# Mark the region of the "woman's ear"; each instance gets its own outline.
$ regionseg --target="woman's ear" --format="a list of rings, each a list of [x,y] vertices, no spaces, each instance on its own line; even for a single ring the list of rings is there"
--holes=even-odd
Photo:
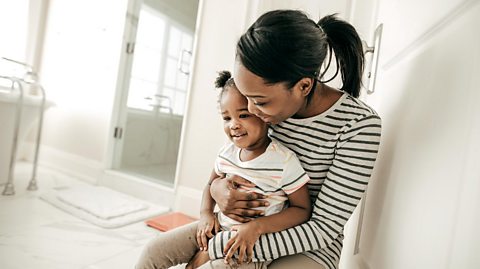
[[[308,96],[310,92],[312,89],[314,83],[312,78],[303,77],[305,78],[300,79],[295,86],[297,88],[301,91],[302,96]]]

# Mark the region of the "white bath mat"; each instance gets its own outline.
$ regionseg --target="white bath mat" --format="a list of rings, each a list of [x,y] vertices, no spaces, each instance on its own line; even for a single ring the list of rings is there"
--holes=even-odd
[[[169,208],[152,204],[101,186],[76,186],[72,187],[66,187],[50,190],[40,195],[40,198],[69,213],[86,221],[104,228],[116,228],[153,217],[169,211]]]
[[[101,186],[93,187],[95,186],[79,186],[77,187],[57,191],[57,198],[62,201],[72,206],[85,211],[99,218],[107,220],[147,209],[148,207],[145,203],[126,195]]]

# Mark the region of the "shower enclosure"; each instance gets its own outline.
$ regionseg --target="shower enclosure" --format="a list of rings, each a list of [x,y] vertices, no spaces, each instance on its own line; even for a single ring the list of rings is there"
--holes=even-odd
[[[116,124],[113,135],[115,142],[112,161],[112,168],[117,171],[170,186],[174,184],[176,165],[185,106],[197,11],[198,1],[191,0],[185,1],[153,0],[131,0],[129,7],[125,32],[125,43],[118,83],[118,96],[120,100]]]

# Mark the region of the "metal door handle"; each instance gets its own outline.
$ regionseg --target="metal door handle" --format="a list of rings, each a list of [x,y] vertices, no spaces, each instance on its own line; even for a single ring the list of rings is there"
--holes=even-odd
[[[368,44],[364,41],[362,41],[364,48],[364,54],[372,53],[373,55],[372,56],[371,67],[367,74],[368,82],[367,90],[367,94],[371,94],[375,92],[376,75],[377,73],[379,56],[381,40],[383,28],[383,24],[380,24],[376,29],[374,35],[374,43],[372,47],[368,46]]]
[[[191,57],[192,53],[192,52],[186,49],[183,49],[181,52],[180,58],[179,58],[177,67],[180,72],[186,75],[189,75],[189,71],[188,69],[186,70],[183,69],[183,62],[185,53],[189,54]]]

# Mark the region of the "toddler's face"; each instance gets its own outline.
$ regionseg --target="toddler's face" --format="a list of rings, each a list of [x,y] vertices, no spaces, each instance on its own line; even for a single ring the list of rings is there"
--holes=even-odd
[[[268,128],[266,123],[259,118],[249,112],[247,107],[248,103],[247,99],[234,87],[230,87],[225,90],[220,99],[220,107],[224,125],[224,131],[229,138],[238,148],[249,149],[253,148],[259,144],[264,142],[267,135]]]

